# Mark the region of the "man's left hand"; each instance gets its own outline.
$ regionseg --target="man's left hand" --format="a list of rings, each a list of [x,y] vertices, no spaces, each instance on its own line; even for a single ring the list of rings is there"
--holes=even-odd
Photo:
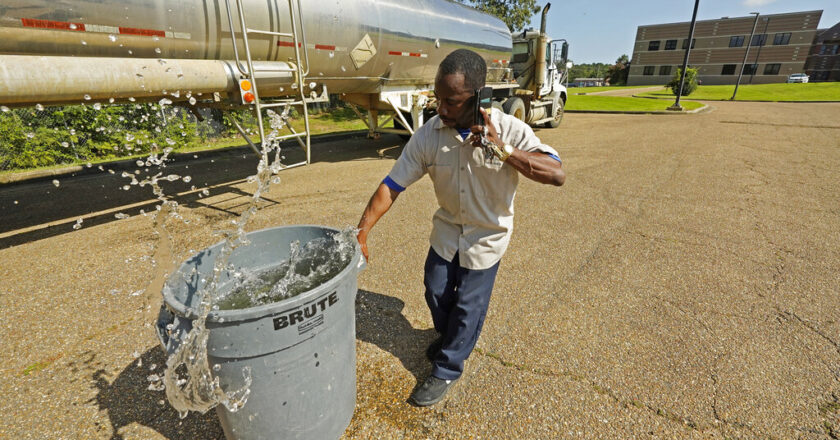
[[[484,108],[479,108],[484,120],[484,125],[475,125],[469,128],[473,134],[471,137],[471,142],[474,147],[482,147],[482,136],[486,138],[486,140],[493,143],[500,147],[504,147],[504,144],[498,136],[498,134],[488,114]],[[485,132],[485,127],[487,128],[486,133]]]

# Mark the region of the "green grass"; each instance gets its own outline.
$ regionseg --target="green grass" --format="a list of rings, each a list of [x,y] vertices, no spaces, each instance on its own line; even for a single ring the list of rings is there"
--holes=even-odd
[[[761,101],[840,101],[840,82],[827,82],[825,83],[790,84],[783,83],[777,84],[743,85],[739,86],[736,100]],[[717,86],[699,86],[695,92],[681,99],[702,100],[730,100],[734,90],[734,85],[721,85]],[[668,89],[642,93],[638,95],[672,99],[676,96]]]
[[[674,103],[660,100],[642,98],[589,95],[575,95],[569,97],[565,109],[569,110],[592,111],[664,111]],[[680,104],[687,110],[694,110],[704,106],[700,103],[687,101]]]
[[[646,86],[604,86],[602,87],[571,87],[567,89],[569,94],[572,95],[580,93],[588,94],[613,90],[628,89],[640,88]]]

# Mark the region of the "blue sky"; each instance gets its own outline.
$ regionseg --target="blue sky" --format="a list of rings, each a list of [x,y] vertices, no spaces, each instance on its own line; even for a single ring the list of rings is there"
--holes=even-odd
[[[589,63],[596,62],[613,63],[620,55],[625,54],[632,58],[632,49],[638,25],[644,25],[690,21],[695,0],[644,0],[635,2],[625,0],[561,1],[554,0],[548,14],[548,34],[553,38],[566,38],[570,45],[570,58],[576,63]],[[840,22],[840,0],[699,0],[698,21],[726,17],[747,16],[751,12],[769,14],[816,10],[824,10],[818,28],[828,28]],[[539,29],[540,13],[532,18],[532,26]],[[543,0],[539,4],[546,4]]]

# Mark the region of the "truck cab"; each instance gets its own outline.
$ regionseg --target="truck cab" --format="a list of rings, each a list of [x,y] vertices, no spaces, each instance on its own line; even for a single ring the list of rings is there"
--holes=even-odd
[[[539,31],[528,29],[512,36],[512,54],[510,68],[519,88],[503,103],[503,110],[532,125],[542,125],[553,128],[559,126],[567,96],[567,90],[563,83],[566,71],[561,71],[558,66],[566,66],[568,51],[568,43],[564,40],[552,40],[545,33],[547,13],[551,3],[543,8],[541,27]]]

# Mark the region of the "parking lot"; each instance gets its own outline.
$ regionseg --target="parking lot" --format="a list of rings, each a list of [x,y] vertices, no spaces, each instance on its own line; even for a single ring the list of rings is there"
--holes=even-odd
[[[423,296],[422,269],[436,200],[428,178],[409,188],[374,229],[369,240],[371,260],[360,276],[356,311],[357,407],[344,438],[374,439],[743,438],[837,438],[840,433],[840,125],[840,104],[714,102],[709,112],[692,115],[567,114],[559,129],[540,129],[537,134],[561,153],[567,173],[566,185],[557,189],[521,179],[516,201],[515,233],[500,269],[484,330],[464,376],[443,403],[421,410],[406,403],[410,392],[431,368],[423,353],[434,334]],[[209,439],[224,438],[214,414],[192,414],[183,421],[164,401],[164,392],[148,391],[147,375],[161,373],[165,359],[152,327],[160,302],[155,252],[160,242],[146,213],[154,210],[153,196],[136,187],[124,192],[119,172],[60,178],[58,188],[50,180],[1,186],[0,283],[0,394],[0,438]],[[372,192],[392,166],[403,145],[398,137],[387,135],[376,141],[356,137],[315,144],[311,166],[287,170],[270,190],[249,230],[287,224],[320,224],[339,228],[355,225]],[[250,153],[238,152],[177,161],[165,171],[193,175],[192,185],[169,185],[189,223],[169,221],[177,259],[220,240],[213,232],[226,228],[247,205],[256,159]],[[72,229],[79,217],[86,217],[79,230]]]

